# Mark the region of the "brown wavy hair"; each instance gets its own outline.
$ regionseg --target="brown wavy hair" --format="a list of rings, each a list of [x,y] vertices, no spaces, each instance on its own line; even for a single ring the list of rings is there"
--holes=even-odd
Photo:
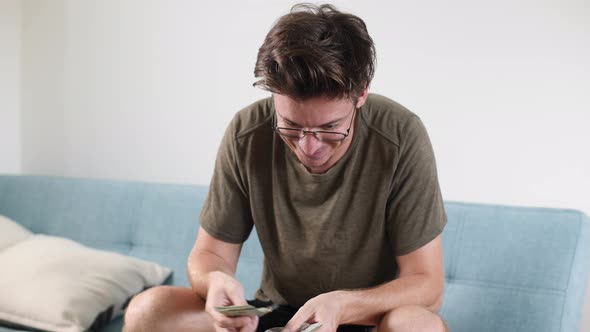
[[[254,74],[258,80],[253,85],[274,93],[286,95],[297,100],[303,100],[313,97],[350,98],[355,100],[370,83],[374,75],[376,59],[376,48],[363,20],[354,15],[341,12],[331,5],[326,4],[319,6],[303,3],[292,7],[290,12],[280,18],[268,33],[258,53]]]

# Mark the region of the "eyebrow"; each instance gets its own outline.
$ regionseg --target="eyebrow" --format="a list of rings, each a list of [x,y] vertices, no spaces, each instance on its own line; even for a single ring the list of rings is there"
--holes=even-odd
[[[349,115],[346,115],[342,117],[320,125],[315,127],[323,127],[334,124],[344,119]],[[278,115],[282,118],[288,122],[292,123],[293,125],[300,126],[299,124],[283,116],[277,112]]]

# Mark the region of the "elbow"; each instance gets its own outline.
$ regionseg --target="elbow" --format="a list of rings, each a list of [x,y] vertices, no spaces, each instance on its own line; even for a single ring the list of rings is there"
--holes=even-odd
[[[427,306],[430,311],[434,313],[438,313],[442,306],[443,300],[443,296],[444,295],[440,294],[431,305]]]
[[[189,255],[186,266],[186,273],[189,281],[190,281],[197,276],[197,272],[196,274],[198,268],[195,263],[196,263],[195,250],[193,249]]]
[[[186,274],[191,288],[203,299],[206,297],[206,291],[208,287],[207,273],[203,269],[203,268],[199,262],[203,260],[198,256],[200,255],[197,250],[193,249],[189,255],[186,266]]]
[[[444,278],[443,281],[438,283],[436,287],[434,287],[433,295],[434,295],[428,307],[429,310],[434,313],[438,313],[441,308],[443,303],[444,291]]]

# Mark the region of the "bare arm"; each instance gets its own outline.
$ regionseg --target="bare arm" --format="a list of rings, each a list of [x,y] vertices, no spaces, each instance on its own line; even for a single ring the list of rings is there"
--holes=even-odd
[[[382,317],[387,313],[401,306],[408,305],[419,305],[425,307],[434,312],[438,311],[441,305],[444,288],[444,268],[442,254],[442,241],[440,235],[429,243],[411,253],[396,258],[400,271],[400,275],[397,279],[369,289],[336,291],[322,294],[308,301],[297,313],[287,325],[287,331],[295,331],[302,323],[310,321],[320,322],[324,325],[330,326],[329,330],[335,329],[340,324],[378,325]]]
[[[234,244],[225,242],[217,239],[210,235],[201,227],[198,233],[197,239],[188,259],[187,272],[189,280],[193,289],[201,298],[206,299],[211,277],[221,273],[234,277],[241,248],[241,244]]]
[[[371,289],[347,292],[347,303],[352,305],[345,305],[342,317],[345,323],[352,323],[372,325],[377,325],[384,314],[403,305],[421,305],[434,312],[438,312],[442,303],[444,287],[444,269],[442,253],[442,241],[440,235],[428,244],[406,255],[397,257],[400,273],[398,278],[392,281]]]
[[[233,331],[254,332],[259,321],[257,316],[227,317],[213,309],[218,306],[235,305],[242,305],[246,304],[243,287],[235,277],[235,273],[241,248],[241,244],[228,243],[217,239],[210,235],[201,227],[195,244],[188,259],[187,272],[192,288],[205,302],[205,309],[212,319],[213,325],[216,331]]]

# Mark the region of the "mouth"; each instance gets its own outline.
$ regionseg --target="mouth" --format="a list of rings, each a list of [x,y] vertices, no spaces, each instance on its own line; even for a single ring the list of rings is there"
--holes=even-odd
[[[301,151],[301,153],[306,159],[311,160],[320,160],[323,156],[323,150],[318,150],[320,151],[316,151],[314,154],[310,155],[306,154],[305,152]]]

